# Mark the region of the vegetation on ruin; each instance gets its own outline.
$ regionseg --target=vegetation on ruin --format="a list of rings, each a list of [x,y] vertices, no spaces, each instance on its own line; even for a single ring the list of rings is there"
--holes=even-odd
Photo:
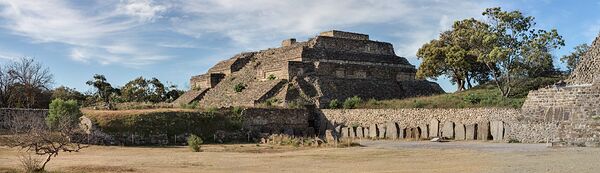
[[[212,108],[206,110],[194,109],[158,109],[136,110],[94,110],[84,109],[83,114],[93,120],[101,131],[117,138],[122,137],[128,134],[135,134],[144,137],[163,135],[169,136],[190,134],[194,134],[208,142],[212,143],[216,142],[214,136],[218,131],[226,131],[233,132],[241,129],[243,121],[241,117],[241,110],[220,110]]]
[[[403,108],[480,108],[489,107],[512,108],[520,108],[523,104],[529,91],[545,87],[553,84],[563,79],[563,76],[555,76],[553,77],[542,77],[538,78],[517,80],[511,96],[509,97],[504,97],[500,91],[493,84],[480,85],[462,92],[451,93],[433,96],[404,99],[399,99],[378,101],[372,99],[358,105],[357,108],[374,108],[378,109],[383,108],[394,108],[398,109]]]
[[[235,92],[242,92],[245,88],[246,90],[246,85],[243,83],[239,83],[235,85],[234,86],[233,88]]]

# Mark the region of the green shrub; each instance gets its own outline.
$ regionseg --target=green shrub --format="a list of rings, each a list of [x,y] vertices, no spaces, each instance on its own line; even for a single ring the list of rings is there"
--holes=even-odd
[[[242,114],[243,109],[240,107],[233,107],[232,110],[232,114],[233,112],[234,116],[241,116]]]
[[[420,100],[414,100],[414,104],[413,107],[416,108],[424,108],[428,105],[426,103]]]
[[[270,74],[267,79],[270,80],[275,80],[276,78],[277,77],[273,74]]]
[[[184,109],[194,109],[198,108],[198,106],[199,102],[197,101],[193,101],[193,102],[186,104],[181,104],[180,107]]]
[[[237,92],[242,92],[245,88],[246,90],[246,85],[243,83],[239,83],[234,86],[234,91]]]
[[[341,108],[341,104],[339,100],[335,99],[334,99],[330,101],[328,105],[328,108],[333,109],[337,109]]]
[[[215,115],[218,110],[219,109],[214,107],[210,107],[205,110],[206,115],[211,116],[211,117],[214,116],[215,116]]]
[[[362,101],[363,100],[359,97],[357,96],[353,96],[355,97],[348,98],[344,101],[343,106],[343,108],[348,109],[353,109],[357,107]]]
[[[75,125],[79,122],[79,118],[82,116],[82,112],[80,111],[79,106],[75,100],[71,100],[65,101],[61,99],[55,99],[50,103],[49,108],[48,116],[46,120],[47,125],[52,129],[56,129],[65,125],[70,126]]]
[[[465,96],[464,96],[463,100],[469,103],[474,104],[478,104],[480,103],[482,99],[479,97],[478,96],[478,95],[473,94],[469,94]]]
[[[187,140],[188,145],[192,151],[197,152],[201,152],[201,144],[203,144],[203,139],[198,136],[192,134],[192,135],[189,136]]]
[[[277,104],[278,100],[279,99],[274,98],[270,98],[266,100],[265,101],[265,105],[268,106],[273,106]]]

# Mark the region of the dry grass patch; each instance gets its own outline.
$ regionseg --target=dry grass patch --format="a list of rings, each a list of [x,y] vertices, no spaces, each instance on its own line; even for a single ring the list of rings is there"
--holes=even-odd
[[[59,171],[64,172],[76,172],[97,173],[113,173],[113,172],[117,173],[132,172],[136,172],[136,170],[132,168],[121,166],[108,166],[88,165],[79,165],[77,166],[71,166],[63,168]]]

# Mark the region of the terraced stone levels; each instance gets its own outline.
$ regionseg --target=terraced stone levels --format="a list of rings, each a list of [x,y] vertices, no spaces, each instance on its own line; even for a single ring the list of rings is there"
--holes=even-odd
[[[392,44],[384,42],[369,40],[369,35],[334,30],[325,32],[304,42],[297,42],[295,38],[282,41],[282,47],[252,52],[242,53],[218,63],[205,74],[192,77],[190,81],[193,90],[206,91],[201,94],[190,94],[189,98],[196,98],[190,101],[199,101],[200,107],[258,106],[262,104],[281,106],[296,105],[315,105],[319,108],[325,108],[333,99],[342,101],[350,97],[356,96],[366,99],[395,99],[444,93],[437,83],[415,79],[416,68],[404,58],[396,56]],[[236,85],[244,86],[242,90],[235,90]],[[184,103],[191,100],[178,100]]]

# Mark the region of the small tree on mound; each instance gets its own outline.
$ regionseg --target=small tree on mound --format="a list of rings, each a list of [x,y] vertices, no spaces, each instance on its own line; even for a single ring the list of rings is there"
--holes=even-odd
[[[33,152],[38,155],[47,157],[42,162],[44,163],[38,165],[31,163],[26,163],[28,171],[35,172],[39,172],[44,171],[45,167],[52,157],[56,157],[61,152],[77,152],[81,149],[88,146],[82,145],[82,141],[86,141],[84,133],[77,124],[77,120],[82,115],[75,101],[64,101],[57,99],[50,104],[49,117],[46,119],[38,116],[28,115],[12,117],[8,123],[9,130],[14,133],[8,139],[8,143],[10,147],[19,147],[28,152]],[[21,159],[28,162],[32,159]]]
[[[187,141],[188,145],[192,151],[196,152],[200,152],[201,150],[201,144],[203,144],[203,139],[198,136],[191,134]]]
[[[54,99],[49,106],[48,116],[46,119],[46,123],[50,129],[56,129],[60,126],[65,126],[58,123],[68,123],[67,126],[71,126],[76,125],[79,121],[79,119],[82,115],[76,100],[71,100],[65,101],[61,99]]]

